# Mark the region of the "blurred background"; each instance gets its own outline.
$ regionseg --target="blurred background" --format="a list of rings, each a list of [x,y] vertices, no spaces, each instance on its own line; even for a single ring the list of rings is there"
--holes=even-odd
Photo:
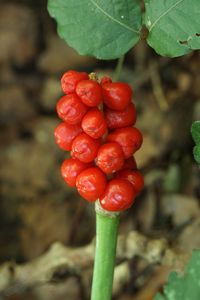
[[[101,76],[105,74],[112,76],[117,61],[98,61],[93,58],[79,55],[57,36],[55,23],[48,15],[45,0],[1,0],[0,21],[0,199],[0,260],[1,264],[9,260],[18,263],[26,263],[46,252],[54,242],[59,241],[67,246],[78,247],[90,243],[95,234],[95,218],[93,205],[89,205],[79,197],[76,191],[67,187],[60,176],[60,164],[67,155],[54,144],[53,130],[59,122],[55,112],[55,104],[61,95],[60,76],[69,69],[84,70],[88,72],[94,71]],[[166,238],[172,247],[177,247],[189,253],[194,248],[200,248],[200,216],[199,211],[200,189],[200,172],[192,157],[193,143],[190,134],[190,127],[193,120],[200,119],[200,55],[197,51],[176,59],[161,58],[142,41],[134,49],[127,53],[120,79],[129,82],[134,91],[134,99],[138,112],[137,126],[141,129],[144,135],[144,144],[136,156],[140,168],[145,177],[145,188],[134,206],[121,217],[120,234],[125,234],[134,229],[151,238],[160,237]],[[160,290],[167,277],[164,266],[158,269],[141,258],[136,257],[129,262],[131,277],[115,292],[114,300],[151,300],[156,291]],[[84,274],[79,278],[69,276],[57,284],[46,284],[26,289],[21,287],[0,292],[1,299],[16,300],[60,300],[64,299],[77,300],[87,300],[89,291],[91,271],[88,276],[89,280],[83,280]],[[0,282],[2,276],[0,266]]]

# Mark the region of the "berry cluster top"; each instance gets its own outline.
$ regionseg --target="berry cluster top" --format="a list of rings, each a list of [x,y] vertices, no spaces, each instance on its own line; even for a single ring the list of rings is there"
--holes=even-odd
[[[84,72],[78,72],[71,70],[63,74],[61,81],[62,89],[65,95],[58,101],[56,107],[58,116],[62,121],[55,129],[55,136],[56,142],[61,149],[71,152],[71,158],[64,160],[61,167],[61,173],[66,183],[72,187],[76,187],[80,195],[89,202],[94,202],[98,199],[103,209],[110,211],[122,211],[128,209],[133,203],[137,194],[140,192],[144,184],[143,177],[137,169],[137,167],[133,154],[142,146],[142,134],[136,127],[132,127],[136,121],[136,109],[132,101],[132,89],[127,83],[121,82],[112,82],[111,78],[107,77],[103,77],[99,82],[93,72],[89,75]]]

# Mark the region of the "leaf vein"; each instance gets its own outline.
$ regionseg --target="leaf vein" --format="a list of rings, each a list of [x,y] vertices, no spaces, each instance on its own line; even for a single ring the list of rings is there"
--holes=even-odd
[[[162,18],[166,15],[174,8],[180,4],[180,3],[184,1],[185,0],[179,0],[179,1],[171,6],[171,7],[158,17],[158,19],[154,21],[154,22],[151,26],[149,30],[149,32],[151,32],[153,28],[160,20]]]
[[[93,0],[90,0],[91,3],[105,15],[114,22],[118,23],[118,24],[127,29],[135,33],[139,33],[140,32],[130,27],[124,23],[123,23],[117,19],[113,17],[102,8]]]

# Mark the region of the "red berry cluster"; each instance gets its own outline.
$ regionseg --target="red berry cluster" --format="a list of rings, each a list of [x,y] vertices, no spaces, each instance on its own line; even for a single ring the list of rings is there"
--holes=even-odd
[[[114,82],[108,77],[103,77],[100,83],[95,79],[93,73],[89,76],[84,72],[68,71],[61,77],[61,85],[65,95],[57,102],[57,113],[59,117],[63,122],[58,125],[55,130],[55,137],[57,145],[64,150],[71,151],[72,158],[66,159],[61,166],[61,172],[64,179],[67,184],[72,187],[76,187],[81,196],[90,202],[94,202],[99,199],[101,206],[108,211],[121,211],[130,207],[133,203],[136,196],[143,187],[144,183],[142,175],[137,169],[136,163],[133,155],[140,147],[142,143],[142,135],[138,129],[132,126],[136,120],[136,110],[134,105],[131,101],[132,97],[132,90],[128,84],[121,82]]]

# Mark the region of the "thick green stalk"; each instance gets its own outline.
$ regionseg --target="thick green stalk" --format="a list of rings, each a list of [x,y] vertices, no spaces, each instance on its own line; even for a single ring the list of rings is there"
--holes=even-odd
[[[100,212],[97,208],[96,211],[96,247],[94,268],[92,288],[91,300],[110,300],[112,296],[113,276],[115,263],[117,238],[119,221],[119,215],[114,213],[104,213],[102,209]]]

